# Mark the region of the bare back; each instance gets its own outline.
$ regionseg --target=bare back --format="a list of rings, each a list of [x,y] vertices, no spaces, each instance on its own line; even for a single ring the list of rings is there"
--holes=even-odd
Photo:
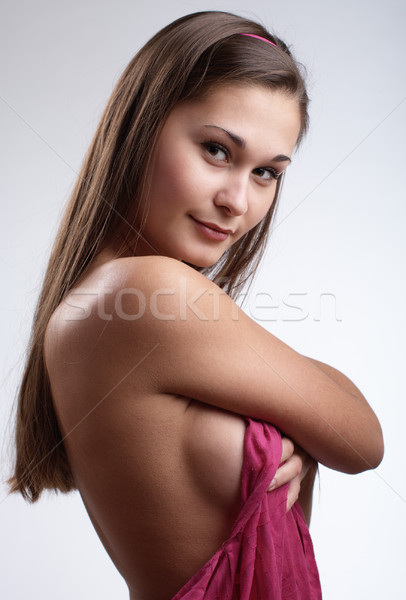
[[[186,397],[169,394],[157,394],[144,372],[136,387],[128,384],[127,372],[120,372],[118,356],[106,357],[98,342],[109,322],[100,320],[91,336],[84,320],[77,320],[78,295],[74,300],[63,303],[54,315],[46,336],[46,357],[52,388],[53,397],[65,445],[78,487],[91,519],[113,561],[129,585],[132,600],[162,600],[172,597],[189,578],[202,566],[227,538],[240,505],[239,495],[245,425],[243,418],[235,414]],[[102,266],[80,282],[80,289],[103,289],[106,273]],[[153,365],[155,357],[153,352],[145,359],[152,365],[152,373],[160,365]]]

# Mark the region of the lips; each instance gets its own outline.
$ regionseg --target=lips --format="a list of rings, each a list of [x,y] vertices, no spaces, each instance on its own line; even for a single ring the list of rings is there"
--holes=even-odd
[[[226,234],[233,234],[234,232],[233,230],[229,229],[225,229],[216,224],[209,222],[205,222],[192,217],[193,220],[215,231]]]
[[[229,235],[235,233],[231,230],[222,228],[218,225],[210,222],[201,221],[190,216],[197,229],[206,239],[216,243],[220,242],[224,242],[229,236]]]

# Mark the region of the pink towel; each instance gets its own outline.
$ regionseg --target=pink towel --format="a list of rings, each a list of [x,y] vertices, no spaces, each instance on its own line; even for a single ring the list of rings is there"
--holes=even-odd
[[[241,481],[241,493],[244,503],[229,538],[216,553],[182,588],[172,600],[316,600],[322,597],[317,567],[309,531],[300,506],[297,502],[287,514],[286,504],[288,484],[271,492],[266,492],[280,462],[282,449],[280,433],[272,425],[247,418],[247,426],[244,445],[244,459]]]

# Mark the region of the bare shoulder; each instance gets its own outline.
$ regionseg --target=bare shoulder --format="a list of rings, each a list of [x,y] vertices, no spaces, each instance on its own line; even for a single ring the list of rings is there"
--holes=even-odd
[[[216,331],[220,337],[224,333],[222,323],[239,321],[240,310],[225,292],[195,269],[175,259],[157,256],[123,258],[110,261],[91,271],[69,293],[55,312],[48,327],[47,345],[53,345],[53,351],[48,354],[48,359],[53,360],[62,352],[79,351],[81,355],[97,343],[100,352],[105,351],[109,359],[114,353],[116,364],[122,355],[130,352],[132,357],[145,354],[159,342],[161,346],[170,340],[179,344],[186,339],[190,342],[190,336],[199,336],[205,331],[211,335]]]
[[[176,259],[158,256],[128,257],[110,261],[93,270],[73,287],[55,312],[51,320],[48,334],[57,330],[80,330],[90,332],[94,326],[98,327],[103,323],[110,322],[113,327],[124,323],[128,326],[131,322],[140,325],[152,318],[158,326],[164,321],[176,321],[188,312],[192,315],[198,316],[198,306],[218,305],[218,297],[224,297],[231,306],[232,301],[219,287],[196,270]],[[172,309],[167,315],[161,309]]]
[[[70,421],[67,411],[77,412],[72,402],[67,403],[65,398],[78,398],[82,409],[91,409],[95,402],[120,382],[120,394],[126,396],[126,388],[137,389],[137,398],[163,394],[182,396],[181,390],[177,391],[177,372],[184,369],[183,356],[193,336],[199,336],[199,326],[203,322],[216,322],[207,313],[213,313],[213,298],[226,295],[214,284],[194,269],[176,260],[166,257],[149,256],[123,258],[109,261],[91,270],[76,284],[54,312],[47,329],[45,341],[45,358],[51,381],[55,403]],[[175,384],[169,391],[167,384],[169,380]]]
[[[123,258],[109,261],[91,270],[72,288],[54,312],[50,320],[46,334],[46,346],[55,350],[54,344],[72,343],[83,335],[99,334],[102,329],[115,329],[119,326],[134,324],[142,325],[149,317],[159,313],[158,304],[162,298],[177,297],[182,289],[192,289],[197,285],[208,287],[213,284],[192,268],[174,259],[157,256]],[[53,358],[54,352],[48,352],[49,358]]]
[[[115,291],[116,309],[122,314],[126,314],[121,309],[123,304],[133,311],[129,319],[141,325],[150,319],[157,327],[161,327],[164,321],[181,322],[188,322],[190,326],[195,321],[219,320],[232,308],[235,315],[239,310],[228,295],[213,282],[192,267],[172,258],[151,256],[149,257],[124,259],[119,267],[123,276]],[[219,302],[221,298],[221,309]]]

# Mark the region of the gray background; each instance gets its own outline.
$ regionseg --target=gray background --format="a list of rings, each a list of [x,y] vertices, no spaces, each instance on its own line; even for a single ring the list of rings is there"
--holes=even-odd
[[[259,0],[229,2],[129,1],[10,1],[2,2],[0,24],[0,52],[2,63],[0,98],[1,138],[1,290],[2,344],[1,397],[2,481],[9,473],[10,416],[34,308],[49,250],[64,206],[102,110],[119,74],[139,47],[157,30],[179,16],[200,10],[226,10],[259,19],[293,45],[296,56],[308,66],[311,99],[311,131],[289,170],[276,227],[265,259],[244,309],[267,329],[304,354],[322,360],[343,371],[357,384],[381,419],[387,448],[384,460],[378,470],[351,477],[321,468],[320,487],[316,486],[311,530],[326,600],[350,600],[406,597],[405,566],[406,496],[404,430],[405,411],[404,372],[405,229],[404,148],[406,101],[405,66],[405,4],[401,0],[324,2],[315,0],[278,2]],[[51,494],[32,507],[17,497],[7,497],[6,486],[2,484],[0,502],[0,597],[8,599],[126,599],[128,590],[98,540],[77,494],[56,497]]]

